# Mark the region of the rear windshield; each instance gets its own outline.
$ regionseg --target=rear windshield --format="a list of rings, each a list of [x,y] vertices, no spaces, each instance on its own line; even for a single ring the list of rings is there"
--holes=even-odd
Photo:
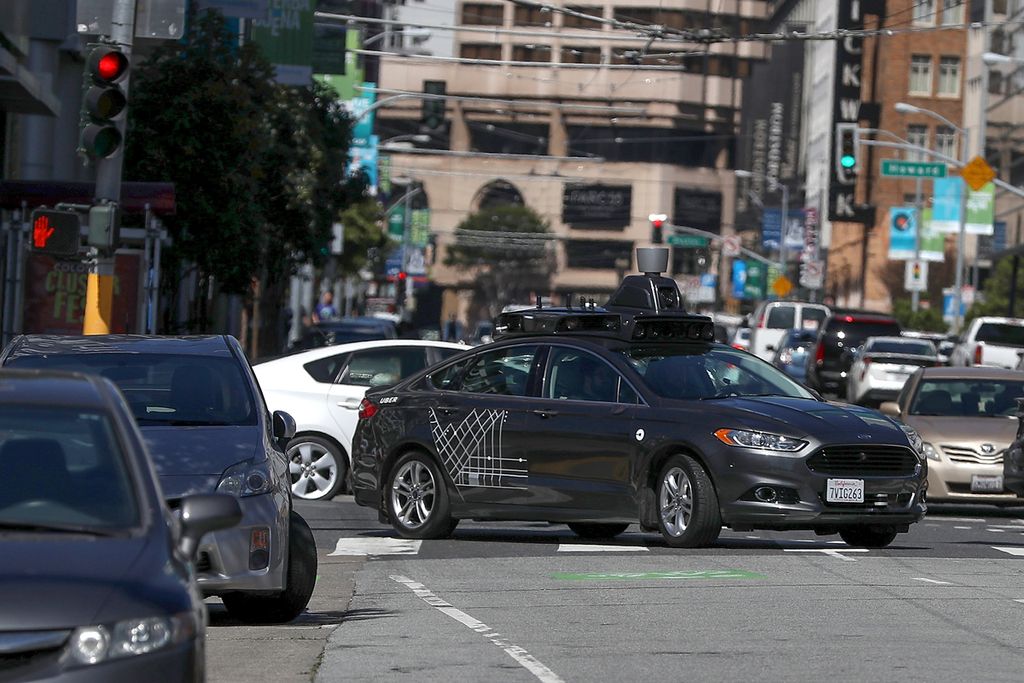
[[[21,406],[6,404],[0,414],[0,528],[20,525],[59,528],[82,528],[99,531],[130,528],[139,525],[139,511],[127,463],[108,416],[95,411],[49,406]]]
[[[932,356],[936,354],[936,350],[932,344],[927,342],[875,341],[865,351],[873,353],[887,353]]]
[[[233,358],[190,355],[110,353],[86,353],[20,356],[8,361],[9,367],[74,371],[106,377],[115,383],[124,395],[139,425],[216,426],[256,425],[257,412],[251,392],[239,365]]]
[[[976,337],[976,341],[989,343],[999,345],[1017,347],[1024,347],[1024,325],[1017,325],[1001,323],[983,323],[979,328]]]
[[[844,320],[836,320],[829,324],[828,332],[843,341],[844,346],[850,348],[858,346],[869,337],[878,336],[898,336],[901,332],[898,322],[851,322]]]
[[[766,327],[772,329],[791,329],[795,327],[795,321],[796,309],[792,306],[776,306],[770,308],[766,323]]]
[[[819,329],[822,323],[829,314],[827,310],[818,308],[805,307],[802,312],[802,321],[801,325],[802,329],[807,330],[815,331]]]

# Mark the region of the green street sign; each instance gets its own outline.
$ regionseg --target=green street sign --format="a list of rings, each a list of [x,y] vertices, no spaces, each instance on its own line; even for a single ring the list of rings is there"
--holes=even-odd
[[[722,569],[718,570],[686,570],[635,572],[604,572],[578,573],[558,572],[551,574],[551,578],[559,580],[580,581],[632,581],[655,580],[718,580],[741,579],[765,579],[764,575],[744,570],[734,569]]]
[[[700,248],[707,247],[709,242],[708,238],[688,234],[678,235],[668,235],[667,241],[669,245],[677,247],[692,248]]]
[[[947,176],[947,166],[943,163],[910,162],[892,159],[882,160],[881,169],[882,176],[893,177],[926,178],[941,178]]]

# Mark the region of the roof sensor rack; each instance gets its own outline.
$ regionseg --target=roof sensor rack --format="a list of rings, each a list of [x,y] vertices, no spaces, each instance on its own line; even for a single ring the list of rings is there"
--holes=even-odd
[[[607,310],[613,310],[634,313],[644,313],[661,314],[670,312],[675,313],[684,313],[682,297],[675,280],[661,275],[668,268],[669,252],[668,248],[637,248],[637,265],[644,275],[631,275],[626,277],[615,292],[611,296],[606,306]]]

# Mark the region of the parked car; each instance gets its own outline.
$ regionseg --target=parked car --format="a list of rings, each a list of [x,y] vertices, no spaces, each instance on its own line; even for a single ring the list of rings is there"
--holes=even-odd
[[[286,412],[269,413],[239,342],[230,336],[161,337],[126,335],[84,336],[29,335],[17,337],[0,356],[0,364],[7,367],[77,371],[102,376],[114,382],[123,393],[138,424],[157,471],[164,494],[172,508],[179,508],[184,497],[198,493],[227,493],[236,497],[244,514],[240,526],[205,536],[198,550],[197,570],[200,589],[207,595],[220,595],[231,616],[249,622],[281,622],[291,620],[304,609],[313,591],[317,562],[314,540],[306,522],[292,508],[288,462],[282,449],[294,434],[294,421]]]
[[[878,405],[883,401],[894,400],[912,373],[920,367],[933,367],[940,364],[935,346],[931,341],[901,337],[870,337],[852,353],[854,359],[848,375],[846,400],[851,403],[866,405]]]
[[[819,332],[814,355],[808,358],[807,384],[821,393],[831,393],[845,397],[847,393],[847,378],[854,356],[847,351],[855,349],[869,337],[878,336],[899,336],[901,331],[899,322],[890,316],[874,312],[858,311],[836,312],[828,317]]]
[[[881,412],[900,420],[917,431],[923,442],[923,450],[928,460],[928,502],[1020,504],[1022,499],[1004,490],[1004,456],[1018,429],[1016,398],[1024,398],[1024,376],[1014,371],[995,368],[920,368],[910,379],[896,401],[881,404]]]
[[[388,319],[373,316],[369,317],[360,317],[344,318],[317,323],[306,329],[302,337],[289,347],[292,352],[359,341],[394,339],[399,336],[396,323]]]
[[[763,302],[755,310],[752,316],[750,351],[759,357],[770,362],[788,330],[797,329],[817,332],[830,313],[830,309],[826,305],[801,302]]]
[[[817,333],[807,330],[790,330],[783,338],[775,352],[771,363],[794,379],[802,383],[806,381],[807,362],[808,354],[812,352],[817,337]]]
[[[306,351],[255,365],[253,370],[271,410],[284,410],[296,418],[296,433],[287,445],[292,496],[310,500],[328,500],[343,490],[351,468],[352,438],[355,429],[359,404],[368,388],[394,384],[415,372],[467,350],[468,346],[452,343],[421,340],[387,340],[345,344]]]
[[[980,317],[973,320],[961,336],[950,357],[950,366],[988,366],[1016,369],[1019,362],[1019,352],[1024,350],[1024,319],[999,317]]]
[[[731,346],[739,350],[750,351],[750,346],[751,330],[747,327],[737,328],[730,342]]]
[[[130,411],[113,383],[100,378],[71,373],[1,370],[0,375],[0,627],[0,677],[5,680],[118,681],[204,681],[206,610],[194,579],[194,553],[204,534],[236,524],[242,515],[236,498],[220,494],[200,494],[181,497],[176,514],[165,505],[157,479]]]

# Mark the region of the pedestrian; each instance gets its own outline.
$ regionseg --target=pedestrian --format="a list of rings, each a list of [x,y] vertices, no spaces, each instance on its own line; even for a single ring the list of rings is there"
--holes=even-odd
[[[461,332],[461,326],[456,317],[455,314],[451,314],[445,325],[443,332],[443,341],[454,342],[460,341],[462,335]]]
[[[326,291],[321,294],[319,303],[314,307],[313,316],[313,322],[317,323],[337,317],[337,312],[333,304],[333,295],[331,291]]]

